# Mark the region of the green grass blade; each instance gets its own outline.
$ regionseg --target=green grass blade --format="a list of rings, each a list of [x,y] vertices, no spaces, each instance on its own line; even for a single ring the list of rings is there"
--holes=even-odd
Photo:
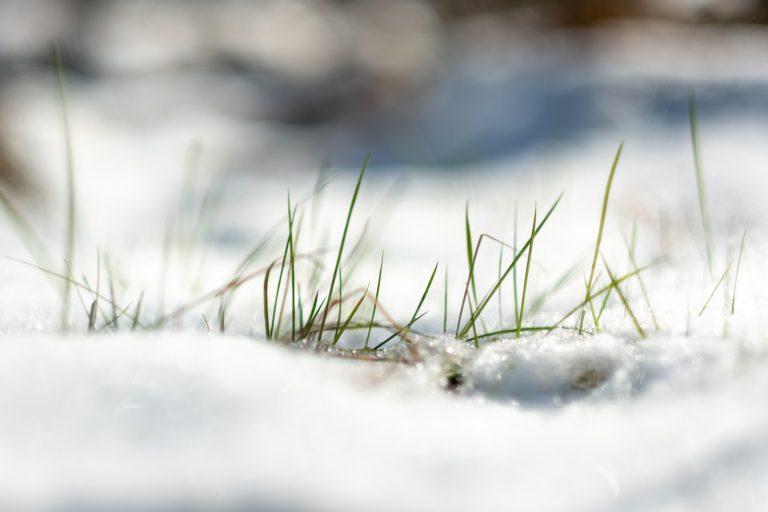
[[[535,206],[531,231],[530,244],[528,248],[528,253],[524,278],[520,307],[519,316],[517,319],[517,329],[516,338],[520,338],[521,326],[523,319],[527,289],[529,280],[530,268],[534,246],[534,242],[536,234],[537,216],[537,209]]]
[[[296,341],[296,294],[295,271],[295,257],[294,250],[293,227],[293,223],[295,214],[295,210],[292,211],[291,206],[290,193],[289,191],[287,200],[288,214],[288,227],[289,231],[288,240],[290,256],[289,263],[289,271],[291,282],[291,341]]]
[[[341,328],[337,329],[332,345],[334,347],[336,346],[339,340],[349,325],[357,311],[365,299],[368,293],[368,287],[366,287],[365,291],[355,305]]]
[[[735,276],[732,296],[731,309],[731,315],[735,314],[736,292],[741,263],[744,246],[747,233],[745,229],[743,234],[740,246],[737,263]]]
[[[381,285],[383,271],[383,267],[384,255],[382,251],[379,270],[378,274],[377,283],[375,295],[369,327],[366,337],[364,348],[368,350],[368,346],[373,325],[375,321],[376,309],[377,309]]]
[[[318,336],[318,341],[321,341],[327,319],[327,315],[329,310],[338,274],[340,269],[344,247],[351,220],[355,205],[364,175],[370,159],[370,153],[365,159],[358,177],[348,211],[346,220],[337,257],[329,287],[328,296],[328,300],[325,307]]]
[[[613,161],[606,184],[602,205],[601,213],[596,243],[588,281],[585,298],[590,298],[598,258],[603,234],[612,183],[623,149],[623,140],[619,146]],[[584,311],[582,311],[579,322],[579,333],[583,333]],[[586,303],[592,303],[588,299]]]

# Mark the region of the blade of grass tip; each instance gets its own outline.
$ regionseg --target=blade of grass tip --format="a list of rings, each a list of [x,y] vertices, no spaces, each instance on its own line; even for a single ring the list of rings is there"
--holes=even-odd
[[[292,214],[291,205],[290,192],[288,192],[287,204],[288,206],[288,220],[289,236],[288,236],[290,256],[290,265],[289,270],[291,281],[291,341],[296,341],[296,295],[295,272],[295,261],[293,235],[293,221],[295,214],[295,209]]]
[[[445,334],[447,333],[448,311],[448,269],[447,265],[445,269],[444,284],[444,290],[443,313],[443,333]]]
[[[622,153],[624,142],[622,141],[619,146],[614,158],[607,181],[603,198],[602,207],[596,244],[590,271],[585,299],[589,299],[590,296],[602,238],[612,184],[617,167]],[[582,334],[585,312],[582,310],[579,323],[579,334]],[[591,301],[587,300],[588,304]]]
[[[720,286],[725,279],[732,265],[733,261],[732,259],[728,264],[725,271],[717,282],[714,288],[704,304],[699,312],[698,316],[702,316],[709,304],[712,299]]]
[[[467,322],[457,333],[457,338],[463,339],[472,327],[472,325],[482,313],[504,281],[514,269],[521,256],[528,248],[532,240],[529,238],[514,258],[500,278],[489,291],[485,296]],[[559,204],[563,196],[562,192],[550,208],[535,230],[536,236],[546,224],[552,214]]]
[[[625,308],[625,309],[630,316],[640,338],[646,338],[646,334],[629,304],[616,279],[606,261],[603,257],[603,262],[612,284],[616,292]]]
[[[744,230],[740,246],[737,263],[732,295],[731,310],[731,315],[735,314],[736,292],[741,262],[747,232]]]
[[[530,268],[534,246],[534,242],[536,234],[537,216],[537,209],[535,206],[531,231],[530,244],[528,248],[528,253],[524,278],[520,307],[519,316],[517,319],[517,326],[516,338],[520,338],[521,326],[523,319],[526,295],[529,278]]]
[[[318,336],[318,341],[321,341],[327,318],[336,281],[337,276],[339,272],[345,243],[352,216],[364,175],[370,159],[370,154],[366,156],[358,177],[349,207],[346,220],[344,227],[340,245],[330,283],[326,304],[321,322],[320,329]]]
[[[366,287],[366,289],[349,314],[342,327],[338,329],[333,341],[332,346],[335,347],[341,337],[348,327],[354,316],[361,305],[365,299],[368,293],[369,287]]]
[[[58,47],[54,46],[54,55],[61,120],[61,127],[64,140],[66,168],[66,223],[65,258],[69,263],[70,268],[74,268],[75,243],[76,231],[76,200],[75,177],[73,148],[65,86],[61,57]],[[60,327],[63,332],[68,331],[70,298],[71,292],[71,285],[70,281],[64,281],[63,300]]]
[[[144,290],[142,290],[139,297],[133,317],[132,321],[131,330],[134,331],[139,323],[139,318],[144,297]]]
[[[646,305],[650,313],[653,324],[656,331],[660,331],[660,328],[645,285],[641,275],[637,275],[637,279]],[[627,241],[626,237],[622,236],[628,251],[630,265],[631,270],[637,270],[637,265],[635,255],[635,251],[637,235],[636,228],[636,222],[633,230],[632,237],[632,242]]]
[[[406,335],[402,333],[404,333],[414,324],[429,312],[424,312],[417,317],[413,319],[407,324],[396,331],[391,335],[387,338],[371,349],[374,351],[378,351],[385,345],[395,338],[399,336],[403,337]]]
[[[375,321],[376,311],[378,303],[380,292],[383,271],[383,267],[384,255],[382,251],[380,262],[380,266],[377,281],[377,283],[370,322],[365,342],[364,349],[368,349],[368,346],[373,325]]]
[[[712,248],[712,237],[711,224],[703,172],[697,108],[694,89],[689,89],[689,117],[696,183],[700,212],[704,234],[704,238],[708,269],[711,276],[713,271]]]

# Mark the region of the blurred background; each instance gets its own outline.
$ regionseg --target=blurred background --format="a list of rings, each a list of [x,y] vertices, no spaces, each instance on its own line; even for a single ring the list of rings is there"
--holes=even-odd
[[[610,133],[613,139],[686,124],[688,89],[695,85],[703,116],[759,116],[768,113],[768,36],[762,26],[768,19],[768,1],[753,0],[309,0],[0,0],[0,164],[5,188],[16,192],[34,182],[44,190],[47,168],[62,167],[52,47],[58,45],[66,78],[78,163],[83,168],[149,172],[161,187],[164,170],[178,170],[190,145],[203,146],[208,170],[273,176],[285,172],[316,171],[324,165],[354,167],[371,151],[374,167],[448,171],[579,144],[595,134]]]

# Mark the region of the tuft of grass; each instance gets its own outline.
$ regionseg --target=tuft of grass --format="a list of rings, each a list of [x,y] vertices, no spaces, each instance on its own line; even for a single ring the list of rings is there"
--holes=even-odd
[[[689,95],[689,120],[696,182],[700,213],[704,235],[704,239],[708,269],[711,276],[713,270],[713,259],[712,252],[713,241],[712,231],[702,164],[700,137],[696,99],[694,90],[690,88]]]
[[[611,189],[616,170],[623,150],[623,140],[619,145],[612,164],[608,177],[603,197],[601,213],[596,243],[589,276],[586,287],[585,303],[589,303],[595,320],[597,318],[590,299],[592,287],[594,283],[595,271],[600,250]],[[585,312],[583,309],[580,314],[579,325],[579,334],[583,334],[583,327]]]
[[[480,302],[475,310],[470,313],[470,317],[463,327],[457,330],[457,338],[461,339],[465,338],[471,328],[473,329],[476,321],[493,298],[505,280],[513,270],[521,257],[529,248],[532,240],[529,238],[507,267],[502,275],[491,288]],[[563,196],[561,193],[533,232],[536,236],[546,224],[550,217],[557,207]],[[459,322],[462,320],[460,316]]]

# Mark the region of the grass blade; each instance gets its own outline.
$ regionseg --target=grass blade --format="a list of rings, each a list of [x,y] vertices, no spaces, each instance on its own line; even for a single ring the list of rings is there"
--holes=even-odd
[[[332,345],[334,347],[336,346],[339,340],[349,325],[354,316],[361,305],[365,299],[368,293],[368,287],[366,287],[365,291],[355,305],[342,326],[336,330],[336,333]]]
[[[517,319],[517,329],[516,338],[520,338],[521,326],[524,313],[525,301],[528,283],[534,245],[534,241],[536,234],[537,213],[537,209],[535,206],[531,231],[530,244],[528,249],[528,253],[524,278],[520,307],[519,316]]]
[[[384,256],[382,252],[381,257],[376,289],[371,318],[368,330],[364,347],[366,349],[368,348],[372,327],[375,321],[375,316],[379,298],[383,270],[383,266]]]
[[[726,277],[729,272],[733,262],[732,259],[728,264],[725,271],[717,282],[711,293],[702,307],[698,315],[698,316],[702,316],[718,289]]]
[[[358,177],[348,211],[346,220],[337,257],[327,295],[328,299],[324,311],[318,336],[318,341],[321,341],[327,318],[335,285],[337,276],[340,270],[341,263],[343,252],[352,215],[364,175],[370,159],[370,153],[365,159]]]
[[[708,268],[711,276],[713,270],[712,247],[712,236],[711,223],[704,180],[701,154],[700,137],[695,93],[692,88],[689,92],[689,118],[696,182],[700,213],[704,232],[704,239]]]
[[[62,65],[58,47],[54,46],[54,54],[57,84],[60,108],[62,133],[64,138],[66,169],[66,224],[65,247],[65,258],[68,262],[68,267],[74,271],[75,240],[76,234],[76,201],[75,178],[73,147]],[[72,285],[69,281],[64,281],[63,300],[60,327],[63,332],[68,331],[70,298]]]
[[[589,278],[587,284],[587,288],[585,297],[587,303],[591,304],[590,296],[594,280],[595,271],[600,249],[607,211],[612,184],[614,177],[621,155],[623,148],[623,140],[619,146],[613,161],[606,184],[603,200],[597,238]],[[579,334],[583,333],[583,325],[585,313],[582,309],[579,324]]]
[[[731,309],[731,315],[735,314],[736,292],[738,279],[739,275],[742,256],[746,237],[747,232],[745,230],[742,237],[737,263],[735,276],[732,296]]]

